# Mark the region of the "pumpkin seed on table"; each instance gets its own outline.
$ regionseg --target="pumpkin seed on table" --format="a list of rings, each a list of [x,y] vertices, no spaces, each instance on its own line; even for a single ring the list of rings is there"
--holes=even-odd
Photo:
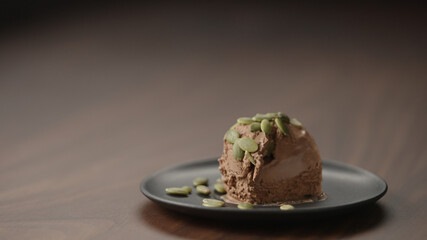
[[[231,129],[227,131],[225,135],[225,139],[230,143],[235,143],[236,139],[240,138],[239,137],[239,133],[234,129]]]
[[[237,207],[240,209],[244,209],[247,210],[245,209],[250,209],[254,208],[254,205],[250,203],[244,202],[243,203],[239,203]]]
[[[280,210],[285,210],[283,211],[290,210],[294,209],[294,207],[293,206],[288,204],[285,204],[280,206]]]
[[[194,186],[203,185],[207,185],[208,181],[209,180],[205,177],[198,177],[194,179],[193,180],[193,184]]]
[[[270,124],[270,121],[266,119],[263,119],[261,122],[260,126],[263,133],[264,131],[265,135],[269,135],[271,133],[272,127]]]
[[[196,186],[197,193],[198,192],[204,195],[209,195],[211,192],[209,188],[207,186],[203,185],[200,185]]]
[[[242,118],[238,118],[237,121],[239,124],[249,124],[253,122],[252,118],[246,117],[240,117]]]
[[[250,131],[253,132],[260,131],[261,129],[260,123],[256,122],[254,122],[250,124]]]
[[[290,120],[290,123],[295,126],[302,126],[301,122],[300,122],[295,118],[294,118]]]
[[[242,150],[250,152],[254,152],[258,150],[258,145],[253,139],[245,137],[238,139],[237,143]]]
[[[166,188],[165,190],[168,194],[172,195],[176,195],[187,196],[189,194],[188,191],[182,188],[174,187],[170,187],[172,188]]]
[[[181,188],[185,190],[189,193],[188,194],[192,193],[192,188],[188,186],[184,186]]]
[[[245,151],[245,155],[248,160],[254,165],[256,165],[256,163],[254,159],[251,154],[247,151]]]
[[[220,207],[224,206],[225,202],[218,200],[214,199],[210,199],[206,198],[204,200],[203,198],[203,203],[202,205],[206,207]]]
[[[216,183],[214,186],[215,191],[217,191],[219,193],[226,193],[226,191],[225,191],[223,183]]]
[[[277,118],[276,117],[275,122],[280,131],[285,135],[289,135],[289,130],[285,123],[283,123],[282,118]]]
[[[239,145],[240,144],[238,144],[241,139],[237,139],[234,144],[233,147],[233,155],[236,160],[241,161],[242,161],[244,156],[244,152]]]

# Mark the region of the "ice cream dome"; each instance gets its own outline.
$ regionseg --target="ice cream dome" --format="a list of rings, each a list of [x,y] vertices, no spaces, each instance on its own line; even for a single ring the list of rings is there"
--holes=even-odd
[[[246,117],[238,118],[236,123],[227,131],[224,137],[224,146],[223,153],[218,161],[224,187],[227,192],[226,199],[231,199],[236,202],[247,202],[259,204],[282,202],[320,196],[322,192],[321,184],[322,176],[322,168],[321,159],[315,141],[300,122],[296,119],[290,119],[286,114],[278,113],[257,114],[253,117]]]

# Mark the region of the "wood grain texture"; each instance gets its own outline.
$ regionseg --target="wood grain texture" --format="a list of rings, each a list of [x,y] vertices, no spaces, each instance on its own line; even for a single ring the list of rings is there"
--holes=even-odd
[[[426,33],[422,31],[422,11],[415,6],[376,7],[372,6],[320,6],[214,5],[147,5],[128,3],[47,16],[1,33],[0,48],[0,239],[170,239],[179,238],[202,239],[332,239],[343,238],[366,239],[424,239],[427,235],[427,160],[427,94]],[[301,120],[315,138],[323,157],[362,167],[383,177],[389,185],[389,192],[378,203],[362,211],[335,219],[302,223],[263,222],[259,223],[224,223],[187,216],[163,209],[142,196],[138,187],[141,180],[158,170],[171,165],[221,155],[223,132],[240,116],[271,111],[282,111]]]

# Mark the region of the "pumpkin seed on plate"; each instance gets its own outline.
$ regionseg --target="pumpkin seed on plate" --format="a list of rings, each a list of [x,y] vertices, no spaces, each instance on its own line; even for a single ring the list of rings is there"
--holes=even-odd
[[[295,208],[293,206],[288,204],[285,204],[280,206],[280,210],[286,210],[284,211],[288,210],[291,210]]]
[[[254,165],[256,165],[256,163],[254,159],[251,154],[247,151],[245,151],[245,155],[248,160]]]
[[[254,152],[258,150],[258,145],[253,139],[245,137],[238,139],[237,143],[242,150],[250,152]]]
[[[226,192],[224,188],[224,187],[223,183],[216,183],[214,186],[215,191],[219,192],[217,193],[222,193],[222,194]]]
[[[237,121],[239,124],[249,124],[253,122],[252,118],[246,117],[240,117],[242,118],[238,118]]]
[[[250,203],[244,202],[243,203],[239,203],[237,207],[240,209],[244,209],[247,210],[245,209],[250,209],[254,208],[254,205]]]
[[[250,131],[253,132],[260,131],[261,129],[260,123],[256,122],[254,122],[250,124]]]
[[[294,118],[290,120],[290,123],[294,125],[295,126],[302,126],[301,122],[300,122],[295,118]]]
[[[184,186],[181,188],[185,190],[189,193],[188,194],[192,193],[192,188],[188,186]]]
[[[203,202],[202,205],[206,207],[220,207],[224,206],[225,203],[222,201],[214,199],[209,199],[205,198],[204,200],[203,198]]]
[[[193,180],[193,184],[194,186],[203,185],[207,185],[208,181],[209,180],[205,177],[198,177],[194,179]]]
[[[261,122],[260,126],[262,131],[263,132],[264,132],[266,136],[270,134],[272,129],[271,124],[270,126],[270,121],[266,119],[263,119]]]
[[[239,133],[234,129],[231,129],[227,131],[225,135],[225,139],[230,143],[234,143],[239,137]]]
[[[213,204],[220,204],[224,205],[225,203],[224,201],[211,198],[205,198],[201,201],[204,203]]]
[[[187,196],[188,194],[188,192],[182,188],[174,187],[170,187],[172,188],[166,188],[165,191],[169,194],[174,195],[178,195]]]
[[[207,186],[203,185],[198,185],[197,187],[196,185],[196,190],[200,193],[204,195],[209,195],[211,192],[209,188]]]
[[[244,156],[244,152],[241,148],[238,143],[239,143],[241,139],[237,139],[234,144],[233,147],[233,154],[235,159],[239,161],[242,161]]]

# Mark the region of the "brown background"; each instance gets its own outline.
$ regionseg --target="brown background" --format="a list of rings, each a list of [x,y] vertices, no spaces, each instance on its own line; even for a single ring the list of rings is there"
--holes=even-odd
[[[31,6],[11,6],[3,17],[0,44],[0,239],[168,239],[180,237],[198,239],[285,238],[424,239],[427,235],[427,184],[427,94],[426,33],[422,7],[415,5],[328,5],[223,4],[141,4],[129,2],[120,4],[93,2],[86,4],[77,2],[73,5],[43,4]],[[362,167],[384,178],[389,183],[389,190],[385,197],[368,209],[339,218],[319,222],[293,223],[264,221],[248,223],[225,223],[186,216],[165,210],[151,202],[139,192],[139,182],[154,172],[167,166],[221,155],[223,132],[239,117],[273,111],[282,111],[301,120],[315,138],[323,157]]]

